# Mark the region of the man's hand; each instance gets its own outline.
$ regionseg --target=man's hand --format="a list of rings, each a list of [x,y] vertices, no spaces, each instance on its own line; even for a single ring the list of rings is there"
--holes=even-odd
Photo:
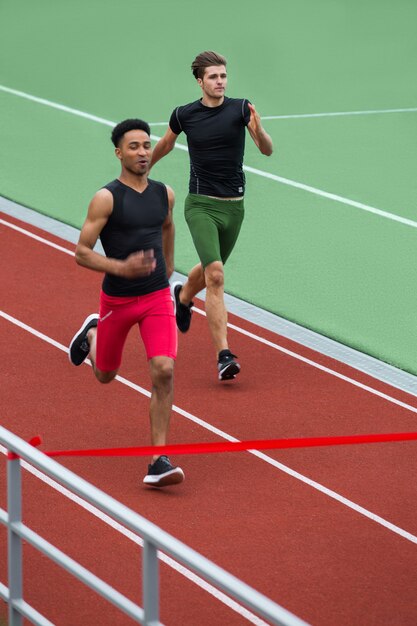
[[[248,102],[248,106],[251,114],[249,122],[247,126],[249,132],[253,140],[261,153],[267,156],[271,155],[273,151],[273,146],[272,141],[270,137],[265,131],[262,126],[261,119],[255,108],[255,106]]]
[[[253,133],[257,136],[262,128],[261,120],[259,115],[255,108],[255,106],[248,102],[248,106],[251,114],[250,116],[250,120],[248,124],[248,129],[251,129]]]
[[[145,251],[142,250],[131,254],[123,261],[119,261],[119,275],[128,279],[150,275],[156,269],[156,260],[154,256],[154,252],[153,249]]]

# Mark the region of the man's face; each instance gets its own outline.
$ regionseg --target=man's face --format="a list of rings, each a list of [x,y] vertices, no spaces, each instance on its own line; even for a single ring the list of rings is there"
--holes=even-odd
[[[139,130],[132,130],[125,133],[115,151],[123,166],[129,171],[138,175],[142,175],[148,172],[152,151],[150,137],[145,131]]]
[[[224,95],[227,83],[227,76],[226,69],[224,65],[212,66],[205,68],[205,72],[203,78],[197,80],[202,89],[204,94],[211,98],[221,99]]]

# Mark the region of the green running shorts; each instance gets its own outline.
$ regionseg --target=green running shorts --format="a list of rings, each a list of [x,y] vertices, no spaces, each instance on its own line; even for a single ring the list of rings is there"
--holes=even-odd
[[[185,216],[197,253],[204,268],[214,261],[222,261],[224,265],[236,243],[244,217],[244,198],[237,200],[224,200],[196,194],[188,194],[185,201]]]

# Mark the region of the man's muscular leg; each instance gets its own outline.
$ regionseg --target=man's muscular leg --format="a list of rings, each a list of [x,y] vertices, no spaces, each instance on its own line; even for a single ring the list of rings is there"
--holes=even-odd
[[[165,356],[157,356],[149,360],[150,373],[152,384],[152,392],[150,406],[151,441],[154,446],[166,445],[167,441],[173,398],[173,382],[174,360]],[[157,459],[159,455],[153,456],[153,462]]]
[[[201,263],[191,269],[188,275],[187,281],[184,284],[181,289],[179,298],[181,303],[188,306],[193,299],[198,293],[204,289],[206,285],[205,278],[204,270]]]
[[[94,372],[95,376],[100,383],[106,384],[111,382],[116,376],[118,372],[118,369],[111,371],[106,372],[98,369],[96,365],[96,341],[97,329],[93,328],[88,331],[87,336],[89,344],[90,350],[88,357],[91,360],[93,372]]]
[[[207,266],[204,271],[206,287],[206,302],[205,306],[208,324],[216,351],[216,356],[220,351],[228,348],[227,337],[227,313],[224,301],[224,274],[223,263],[219,261],[215,261]]]

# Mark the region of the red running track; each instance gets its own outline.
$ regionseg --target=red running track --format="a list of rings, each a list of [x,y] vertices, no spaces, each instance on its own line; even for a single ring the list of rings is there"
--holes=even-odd
[[[147,489],[142,483],[148,460],[140,458],[61,458],[63,464],[314,626],[417,624],[417,592],[416,441],[322,448],[198,455],[175,458],[187,474],[184,484],[159,491]],[[73,257],[0,223],[2,266],[0,310],[9,317],[0,314],[2,387],[0,411],[2,425],[26,439],[40,433],[44,449],[98,448],[148,445],[148,398],[120,381],[104,387],[95,381],[89,366],[71,367],[64,349],[86,314],[96,310],[101,276],[76,266]],[[229,340],[243,366],[238,380],[221,385],[216,379],[215,360],[204,316],[195,313],[189,334],[181,336],[175,376],[175,406],[203,421],[198,423],[173,411],[170,443],[220,441],[222,432],[242,440],[416,431],[417,399],[342,364],[231,315],[229,322],[273,344],[266,344],[232,329]],[[134,541],[24,471],[24,521],[134,601],[141,602],[141,549]],[[59,626],[119,626],[134,623],[29,547],[25,546],[25,598]],[[170,566],[161,563],[161,621],[170,626],[263,624],[258,620],[238,612]],[[131,331],[119,375],[146,389],[150,389],[145,356],[136,332]],[[5,223],[15,224],[73,252],[73,245],[0,213]],[[6,530],[0,526],[0,554],[6,555]],[[0,560],[0,580],[6,583],[6,557]],[[0,506],[6,508],[4,478],[0,488]],[[1,455],[1,472],[5,475],[6,459]],[[24,323],[40,336],[19,325]]]

